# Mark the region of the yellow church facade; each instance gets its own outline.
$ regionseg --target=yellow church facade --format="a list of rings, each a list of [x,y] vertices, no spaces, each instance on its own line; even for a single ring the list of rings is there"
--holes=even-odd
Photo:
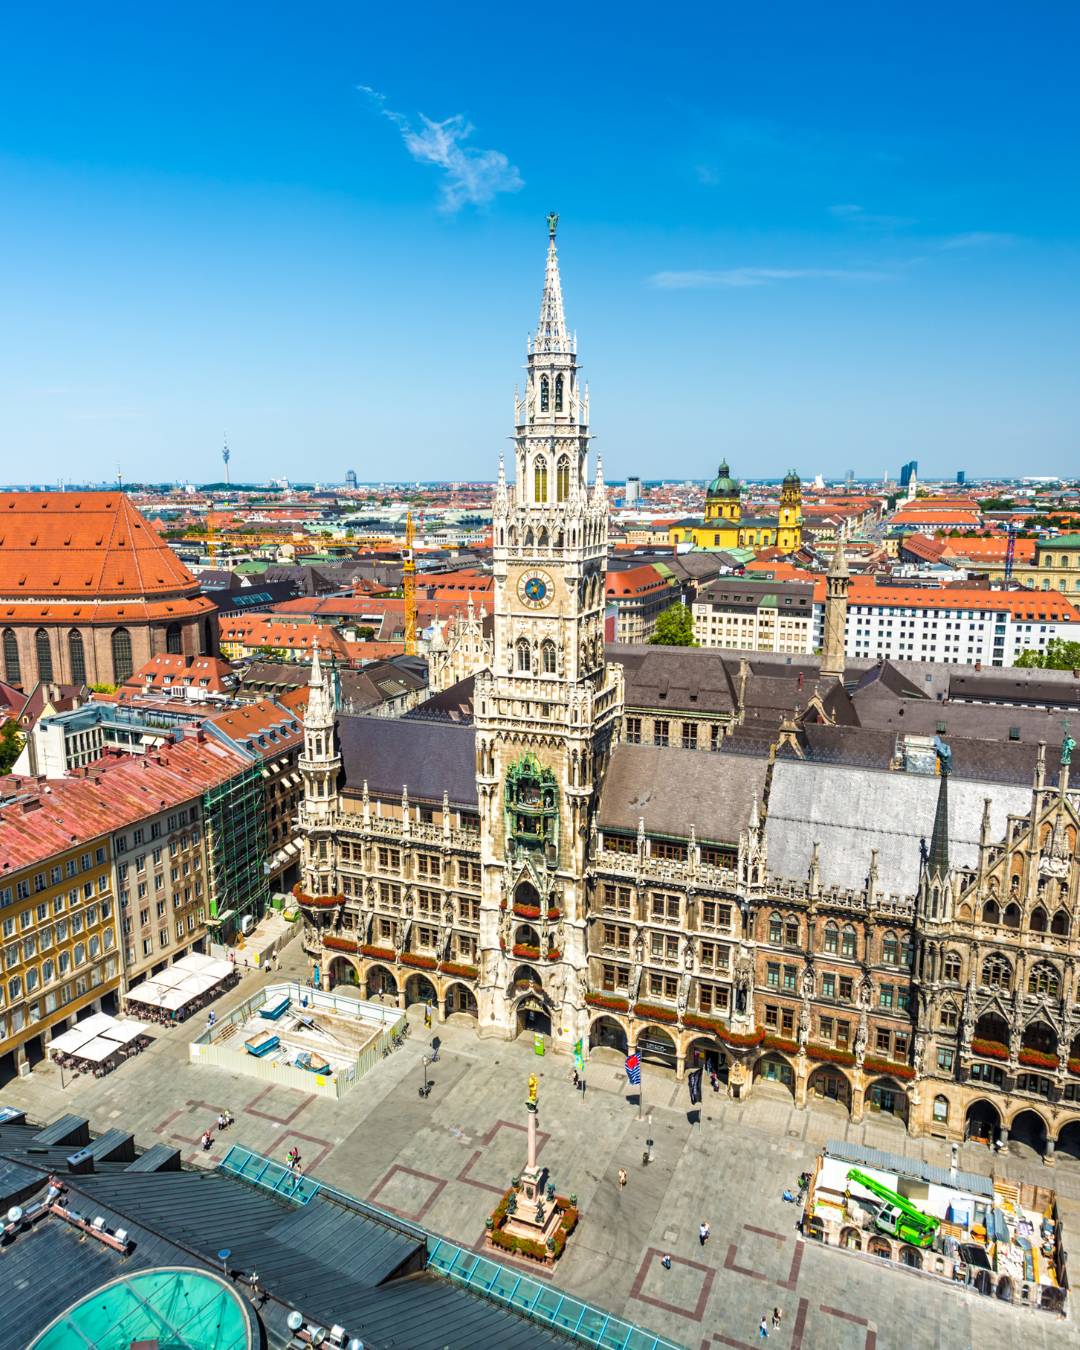
[[[778,514],[774,516],[742,516],[740,484],[730,476],[728,463],[724,461],[720,464],[717,476],[708,487],[703,518],[690,517],[677,521],[669,528],[668,540],[673,546],[690,544],[697,548],[720,549],[777,547],[785,552],[793,552],[802,545],[801,481],[793,470],[786,475],[782,484]]]

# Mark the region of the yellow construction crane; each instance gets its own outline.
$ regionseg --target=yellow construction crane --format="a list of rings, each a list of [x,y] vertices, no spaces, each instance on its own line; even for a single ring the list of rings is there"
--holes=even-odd
[[[418,621],[416,587],[416,568],[414,546],[414,529],[411,511],[407,511],[406,520],[405,545],[403,553],[403,618],[405,655],[417,655],[417,631]]]

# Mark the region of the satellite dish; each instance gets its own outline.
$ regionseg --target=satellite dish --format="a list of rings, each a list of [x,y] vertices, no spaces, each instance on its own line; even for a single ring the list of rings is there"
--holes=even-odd
[[[286,1319],[288,1329],[293,1332],[299,1331],[302,1327],[304,1323],[303,1314],[297,1310],[291,1310]]]
[[[21,1206],[12,1206],[7,1213],[7,1218],[10,1223],[18,1223],[23,1219],[24,1212]]]

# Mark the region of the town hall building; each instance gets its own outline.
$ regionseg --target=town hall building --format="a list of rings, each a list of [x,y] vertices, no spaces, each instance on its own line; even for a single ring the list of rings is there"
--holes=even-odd
[[[407,1003],[428,1002],[437,1017],[468,1016],[485,1038],[540,1032],[554,1051],[634,1050],[676,1072],[707,1065],[737,1100],[768,1084],[800,1104],[829,1099],[856,1119],[877,1112],[920,1134],[1028,1138],[1050,1159],[1057,1147],[1080,1153],[1080,1018],[1075,1011],[1080,959],[1080,796],[1068,785],[1073,740],[1060,730],[1060,753],[1047,745],[1064,686],[1031,684],[1024,711],[971,691],[985,676],[965,673],[966,691],[930,693],[895,664],[845,661],[844,616],[849,579],[840,548],[830,571],[822,658],[603,645],[607,509],[601,464],[590,479],[589,399],[565,317],[552,215],[540,315],[516,409],[513,483],[500,463],[493,506],[493,608],[455,651],[452,682],[398,719],[350,715],[335,707],[331,683],[316,653],[304,726],[301,905],[304,949],[330,980]]]

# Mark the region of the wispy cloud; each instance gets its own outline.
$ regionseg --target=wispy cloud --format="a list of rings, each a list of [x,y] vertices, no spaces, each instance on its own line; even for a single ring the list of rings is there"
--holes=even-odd
[[[876,282],[892,279],[892,273],[879,270],[808,267],[804,268],[741,267],[721,270],[662,271],[652,275],[648,281],[655,289],[676,290],[759,287],[781,282],[807,280],[811,281]]]
[[[852,225],[864,228],[892,230],[910,226],[916,223],[914,218],[896,215],[870,212],[863,205],[852,203],[842,203],[829,207],[829,213],[836,219]]]
[[[1016,242],[1016,236],[1010,233],[981,231],[973,231],[954,235],[941,240],[939,247],[945,250],[973,248],[1006,245]]]
[[[453,214],[466,205],[481,206],[491,202],[499,193],[519,191],[525,185],[518,170],[501,151],[484,150],[465,144],[475,129],[463,114],[456,114],[442,121],[435,121],[420,113],[418,127],[408,117],[388,107],[385,95],[370,87],[359,84],[358,89],[384,117],[397,127],[407,149],[416,161],[436,166],[445,174],[440,191],[440,208]]]

